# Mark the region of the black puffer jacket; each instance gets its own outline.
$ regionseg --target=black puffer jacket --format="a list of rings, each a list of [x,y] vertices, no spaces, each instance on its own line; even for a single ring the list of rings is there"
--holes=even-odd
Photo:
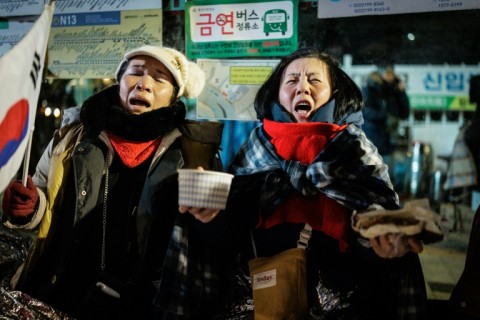
[[[34,177],[34,182],[47,198],[47,208],[51,207],[51,222],[42,220],[41,234],[32,247],[19,280],[17,288],[61,310],[80,318],[90,319],[97,318],[111,319],[120,317],[141,318],[152,317],[152,301],[161,277],[165,254],[170,243],[174,224],[178,217],[177,168],[202,166],[207,169],[221,170],[221,164],[217,156],[222,130],[221,123],[198,122],[185,120],[176,128],[162,136],[162,140],[152,159],[132,169],[127,168],[116,155],[102,127],[91,127],[92,123],[101,124],[106,121],[96,118],[89,123],[88,131],[82,123],[69,124],[58,131],[39,162]],[[190,231],[188,241],[198,244],[196,248],[220,243],[215,237],[222,232],[216,230],[217,224],[203,224],[188,215],[181,215]],[[96,108],[95,117],[109,116],[103,110],[118,100],[118,86],[113,86],[95,95],[84,103],[83,108]],[[120,300],[98,291],[97,282],[103,283],[120,293]],[[205,305],[205,313],[210,312],[211,306]],[[61,186],[55,192],[54,184]],[[91,135],[96,129],[99,135]],[[65,155],[67,160],[58,161]]]

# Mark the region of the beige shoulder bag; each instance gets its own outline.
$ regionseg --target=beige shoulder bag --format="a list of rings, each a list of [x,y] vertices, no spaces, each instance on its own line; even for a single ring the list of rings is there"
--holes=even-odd
[[[252,235],[252,241],[255,259],[249,260],[249,270],[252,284],[254,307],[254,316],[255,320],[287,320],[285,319],[297,320],[305,318],[307,313],[306,266],[306,255],[305,250],[308,245],[312,229],[310,225],[306,224],[304,228],[300,233],[300,237],[297,243],[297,248],[290,249],[270,257],[257,258],[256,250]]]

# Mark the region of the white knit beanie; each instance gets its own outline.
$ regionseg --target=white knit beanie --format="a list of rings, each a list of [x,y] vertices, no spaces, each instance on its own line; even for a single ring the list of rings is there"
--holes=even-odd
[[[120,71],[125,63],[135,56],[144,55],[149,56],[156,59],[168,68],[167,69],[171,72],[179,87],[177,98],[183,96],[187,98],[194,98],[198,96],[204,88],[205,82],[205,77],[204,73],[196,63],[190,61],[180,52],[171,48],[146,45],[128,52],[124,56],[124,58],[117,68],[116,73],[115,73],[117,82],[120,82]]]

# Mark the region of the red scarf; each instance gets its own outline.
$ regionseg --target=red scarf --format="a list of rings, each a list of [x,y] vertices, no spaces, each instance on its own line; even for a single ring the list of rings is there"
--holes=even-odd
[[[298,193],[294,193],[275,209],[271,216],[259,221],[258,227],[268,228],[284,222],[297,223],[303,223],[308,222],[313,228],[339,240],[340,250],[345,251],[348,245],[348,236],[350,228],[348,211],[342,205],[320,193],[316,196],[306,197]],[[327,123],[279,123],[264,119],[264,128],[270,137],[270,141],[275,148],[279,156],[287,160],[294,160],[306,164],[311,164],[315,158],[320,152],[338,133],[344,129],[347,125],[340,126]]]
[[[112,133],[108,133],[108,137],[112,145],[119,156],[122,162],[129,168],[133,168],[141,164],[146,160],[152,156],[152,155],[158,147],[161,141],[161,138],[149,141],[133,141],[122,138]]]

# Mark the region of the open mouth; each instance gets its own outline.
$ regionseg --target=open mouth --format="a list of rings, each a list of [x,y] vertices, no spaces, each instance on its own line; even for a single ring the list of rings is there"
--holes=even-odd
[[[130,104],[131,105],[142,106],[148,108],[150,107],[150,103],[147,101],[135,98],[133,98],[129,100]]]
[[[308,114],[311,110],[312,109],[310,105],[306,102],[301,102],[296,105],[294,110],[298,113],[301,114]]]

